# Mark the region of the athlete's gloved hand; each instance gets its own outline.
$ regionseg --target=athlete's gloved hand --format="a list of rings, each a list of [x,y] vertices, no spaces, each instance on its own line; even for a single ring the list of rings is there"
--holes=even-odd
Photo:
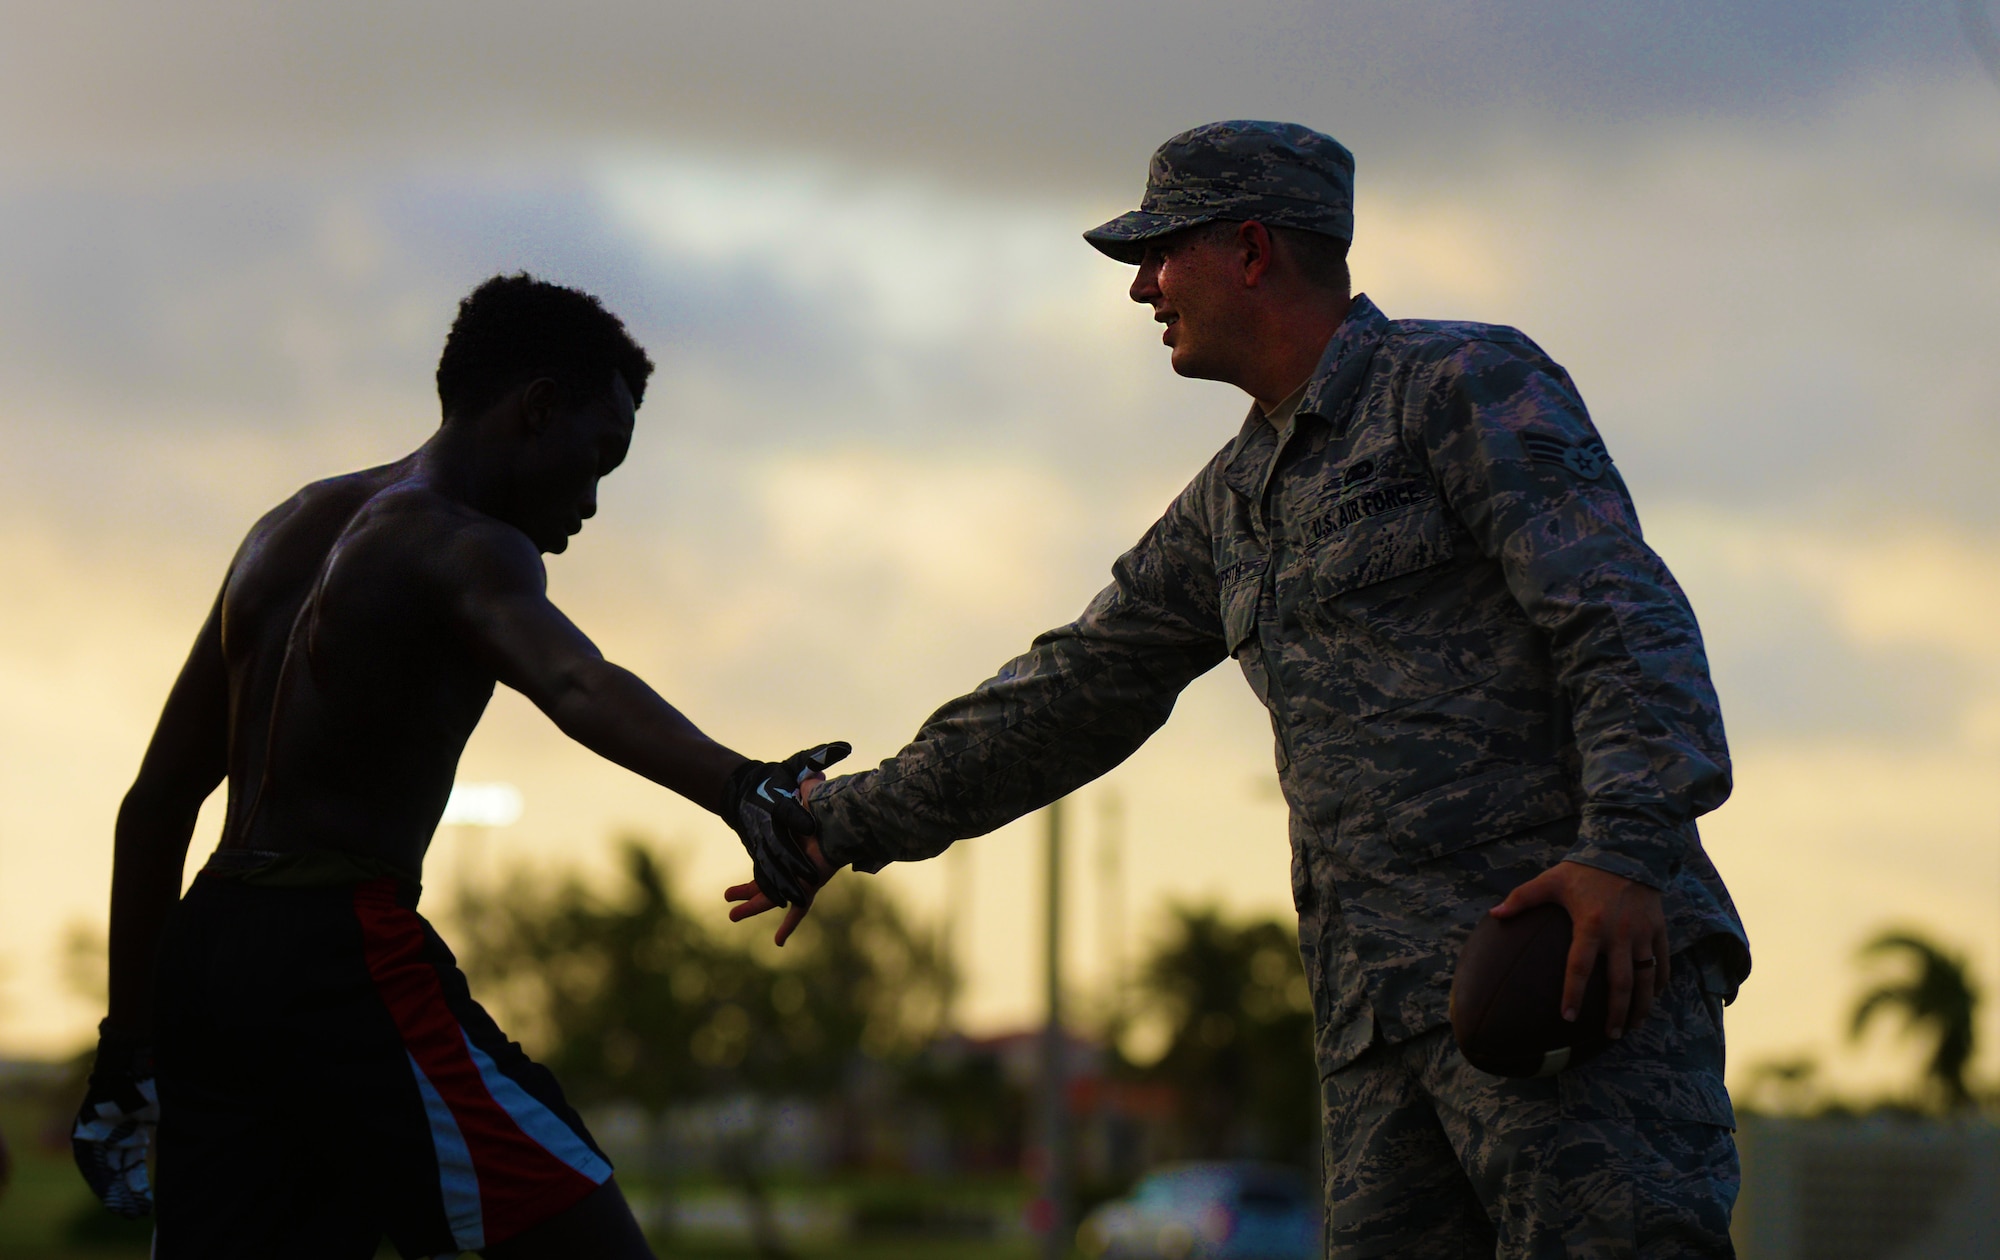
[[[799,752],[782,763],[746,762],[726,779],[719,812],[737,833],[752,860],[754,879],[767,898],[779,907],[809,903],[824,877],[805,849],[804,837],[817,834],[817,824],[798,798],[799,786],[852,752],[849,743],[835,742]]]
[[[134,1038],[116,1035],[100,1025],[100,1041],[88,1089],[71,1134],[74,1160],[90,1188],[111,1212],[126,1218],[140,1218],[152,1212],[153,1200],[146,1164],[159,1114],[150,1047]]]

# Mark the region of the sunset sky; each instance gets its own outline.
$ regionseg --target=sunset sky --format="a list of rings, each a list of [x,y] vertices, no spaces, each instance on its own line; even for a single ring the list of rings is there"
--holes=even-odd
[[[1127,547],[1242,420],[1240,392],[1175,377],[1122,268],[1077,234],[1137,201],[1148,152],[1171,132],[1220,117],[1287,118],[1333,132],[1358,155],[1354,281],[1389,313],[1516,324],[1568,367],[1704,627],[1736,757],[1737,791],[1703,833],[1748,922],[1757,968],[1729,1022],[1733,1067],[1811,1050],[1855,1083],[1906,1075],[1915,1058],[1888,1036],[1845,1048],[1856,944],[1884,925],[1917,924],[1968,955],[1991,992],[2000,979],[2000,85],[1983,73],[1949,0],[1430,3],[729,3],[115,4],[15,2],[0,47],[0,1016],[0,1054],[55,1053],[81,1045],[97,1013],[64,987],[60,937],[104,917],[112,819],[163,697],[244,528],[306,480],[402,455],[437,424],[431,372],[457,298],[486,275],[521,268],[601,293],[660,362],[628,464],[605,484],[599,518],[551,569],[552,594],[598,642],[725,742],[766,757],[845,737],[865,765],[893,752],[929,711],[1083,606]],[[1077,802],[1072,966],[1085,990],[1102,974],[1095,822],[1105,792],[1125,802],[1127,956],[1140,951],[1166,898],[1287,911],[1286,843],[1266,720],[1232,664],[1197,683],[1154,743]],[[432,882],[508,859],[603,869],[610,835],[642,831],[675,852],[688,887],[715,898],[746,866],[732,836],[708,815],[570,745],[523,700],[503,693],[466,754],[461,779],[517,784],[525,814],[488,838],[441,837]],[[967,845],[967,1018],[984,1030],[1034,1017],[1039,849],[1032,820]],[[927,919],[944,908],[945,862],[879,876]],[[2000,1072],[2000,1019],[1987,1010],[1982,1072]],[[192,861],[213,844],[213,801]]]

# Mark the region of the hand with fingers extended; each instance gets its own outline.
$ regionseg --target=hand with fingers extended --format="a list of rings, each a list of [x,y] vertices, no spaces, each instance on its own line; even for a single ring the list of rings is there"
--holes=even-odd
[[[1573,932],[1562,1000],[1563,1018],[1575,1021],[1589,979],[1600,955],[1606,963],[1609,995],[1606,1034],[1615,1040],[1644,1020],[1668,984],[1670,961],[1665,916],[1658,890],[1578,862],[1563,861],[1513,891],[1489,913],[1504,919],[1538,905],[1556,902],[1570,914]]]
[[[783,904],[772,900],[754,880],[725,889],[724,898],[733,904],[728,917],[733,922],[739,922],[763,913]],[[810,899],[792,902],[774,937],[774,943],[782,948],[809,911],[812,903]],[[835,868],[825,859],[816,838],[808,837],[805,842],[805,851],[814,864],[822,886],[835,872]],[[815,786],[823,780],[814,778],[801,785],[800,800],[806,800]]]
[[[731,773],[725,783],[719,812],[739,836],[752,861],[754,883],[729,890],[733,894],[745,887],[754,889],[754,896],[730,897],[732,901],[750,901],[756,908],[741,907],[731,917],[737,920],[773,907],[791,907],[788,924],[799,918],[831,871],[813,838],[819,828],[803,803],[804,794],[824,778],[824,769],[851,753],[850,744],[835,742],[804,750],[781,763],[747,762]]]

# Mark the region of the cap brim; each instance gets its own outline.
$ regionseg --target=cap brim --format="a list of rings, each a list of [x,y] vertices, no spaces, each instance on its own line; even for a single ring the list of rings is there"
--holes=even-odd
[[[1135,266],[1142,260],[1147,243],[1160,237],[1208,222],[1218,216],[1212,214],[1192,215],[1172,215],[1136,210],[1122,215],[1083,234],[1084,239],[1103,254],[1119,262]]]

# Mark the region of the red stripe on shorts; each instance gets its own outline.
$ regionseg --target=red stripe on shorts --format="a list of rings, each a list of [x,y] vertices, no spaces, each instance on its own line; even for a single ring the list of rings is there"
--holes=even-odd
[[[491,1095],[468,1051],[464,1031],[448,1005],[434,965],[425,958],[425,934],[420,916],[396,902],[396,882],[383,878],[358,884],[354,898],[368,969],[408,1051],[452,1113],[466,1142],[478,1181],[487,1245],[502,1242],[570,1207],[597,1188],[594,1183],[557,1158],[527,1134]]]

